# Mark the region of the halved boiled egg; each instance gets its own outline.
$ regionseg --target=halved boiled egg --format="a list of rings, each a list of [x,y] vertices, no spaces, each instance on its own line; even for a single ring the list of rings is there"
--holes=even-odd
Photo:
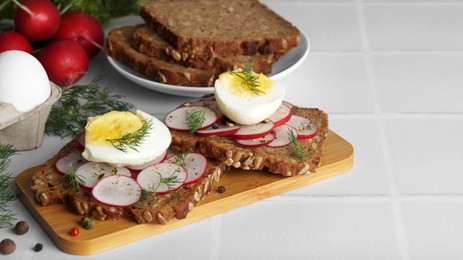
[[[100,162],[104,162],[117,167],[124,166],[137,166],[149,162],[166,151],[170,145],[171,139],[171,134],[167,127],[158,119],[142,111],[137,110],[135,114],[130,112],[122,111],[112,111],[102,115],[89,118],[85,130],[85,148],[82,154],[83,158],[89,161]]]
[[[281,104],[285,94],[285,89],[279,83],[274,81],[262,74],[258,74],[248,69],[239,69],[229,72],[225,72],[219,75],[219,77],[215,82],[215,99],[222,112],[230,119],[239,124],[248,125],[256,124],[270,117],[278,108]]]

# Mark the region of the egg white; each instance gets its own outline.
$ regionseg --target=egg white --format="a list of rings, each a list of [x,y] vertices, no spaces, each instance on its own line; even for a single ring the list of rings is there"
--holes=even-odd
[[[100,162],[104,162],[116,167],[127,166],[137,166],[149,162],[166,151],[170,145],[171,141],[171,135],[169,129],[158,119],[142,111],[138,110],[137,109],[136,114],[142,120],[151,120],[151,127],[140,145],[135,148],[138,150],[129,149],[125,152],[119,150],[110,145],[97,145],[85,142],[85,148],[82,154],[83,158],[89,161]]]
[[[285,88],[275,81],[272,82],[272,88],[265,94],[254,97],[241,97],[228,92],[224,86],[222,81],[219,79],[215,81],[215,99],[222,112],[230,119],[237,123],[244,125],[249,125],[256,124],[270,117],[278,108],[282,103],[285,93]]]

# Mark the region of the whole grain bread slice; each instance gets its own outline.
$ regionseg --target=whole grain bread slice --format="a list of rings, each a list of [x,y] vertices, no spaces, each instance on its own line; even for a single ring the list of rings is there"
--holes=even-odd
[[[234,70],[238,68],[244,68],[249,65],[253,67],[253,71],[257,73],[270,74],[272,70],[272,66],[281,55],[278,53],[272,53],[263,55],[259,54],[253,55],[241,55],[226,57],[217,56],[208,49],[205,50],[205,54],[201,56],[195,55],[191,55],[186,52],[180,52],[162,38],[152,29],[148,25],[144,24],[137,27],[133,35],[133,47],[145,55],[189,67],[208,70],[216,73],[220,73],[225,71]]]
[[[43,206],[48,206],[56,204],[64,204],[73,212],[78,215],[91,217],[100,220],[114,220],[125,218],[140,224],[142,223],[157,224],[165,224],[170,220],[174,218],[181,219],[185,218],[198,202],[208,194],[219,180],[224,172],[224,166],[213,161],[209,160],[206,172],[200,181],[191,184],[185,185],[178,190],[166,194],[160,195],[153,192],[144,192],[141,199],[134,205],[126,207],[121,207],[109,206],[99,202],[93,198],[90,191],[82,189],[77,190],[71,186],[68,178],[58,173],[55,167],[56,161],[73,151],[80,149],[80,145],[77,137],[62,148],[58,153],[43,164],[32,176],[31,190],[35,196],[37,202]]]
[[[198,56],[207,55],[211,53],[224,57],[239,55],[252,55],[256,54],[285,53],[299,44],[300,32],[295,26],[257,0],[199,0],[195,1],[185,0],[176,0],[174,1],[148,1],[141,4],[140,12],[141,16],[161,37],[172,45],[176,50]]]
[[[213,72],[201,69],[190,68],[156,58],[150,57],[138,51],[132,47],[133,34],[137,27],[133,26],[123,26],[121,27],[112,29],[108,34],[106,44],[106,50],[108,55],[116,60],[125,64],[137,71],[158,82],[167,84],[185,86],[208,87],[212,87],[216,76]]]
[[[288,146],[275,148],[264,146],[251,148],[239,145],[233,138],[227,137],[200,137],[196,135],[192,135],[187,132],[175,130],[171,130],[172,138],[171,149],[179,152],[183,152],[192,149],[196,149],[202,153],[207,157],[232,167],[247,170],[267,170],[272,173],[290,176],[308,174],[316,171],[316,168],[320,166],[323,152],[328,136],[328,115],[320,109],[314,108],[309,108],[293,107],[293,114],[307,118],[318,127],[317,135],[309,139],[297,140],[307,155],[301,158],[292,155],[291,150]]]

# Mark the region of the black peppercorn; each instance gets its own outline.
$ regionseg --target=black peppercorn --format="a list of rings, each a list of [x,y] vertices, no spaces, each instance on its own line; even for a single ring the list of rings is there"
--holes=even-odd
[[[37,243],[34,248],[35,253],[36,252],[39,252],[43,249],[43,245],[41,243]]]
[[[219,125],[217,123],[213,123],[212,126],[213,129],[215,129],[219,128]]]
[[[217,192],[222,193],[226,192],[225,191],[225,187],[222,185],[220,185],[219,187],[218,185]]]

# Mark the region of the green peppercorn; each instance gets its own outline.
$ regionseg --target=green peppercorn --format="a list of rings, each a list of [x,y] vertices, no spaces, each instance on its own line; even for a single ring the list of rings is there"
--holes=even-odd
[[[82,226],[86,229],[92,229],[95,225],[95,224],[94,220],[88,217],[83,217],[80,222],[81,226]]]

